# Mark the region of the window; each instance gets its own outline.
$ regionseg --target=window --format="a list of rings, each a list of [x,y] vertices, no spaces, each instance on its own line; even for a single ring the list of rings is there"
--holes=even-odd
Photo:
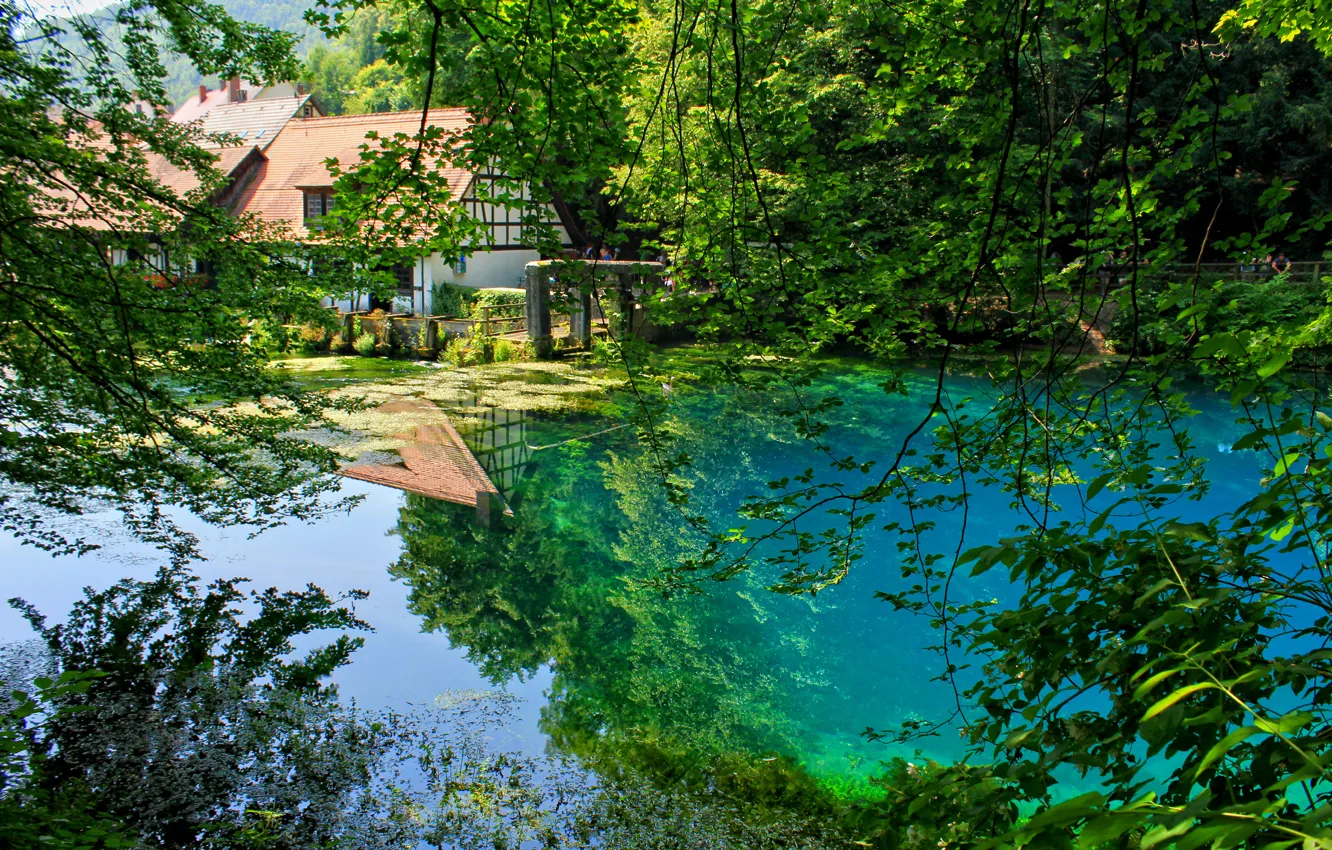
[[[334,196],[330,190],[306,190],[304,194],[305,206],[305,220],[308,222],[312,220],[318,220],[332,211],[334,207]]]
[[[397,293],[401,296],[411,297],[414,295],[413,274],[413,270],[411,266],[398,264],[391,267],[391,271],[397,283]]]
[[[313,117],[314,109],[315,108],[311,105],[308,104],[303,107],[302,114],[302,118],[309,118]]]
[[[248,91],[244,89],[240,89],[238,92],[238,97],[236,101],[242,103],[247,102],[248,98]]]

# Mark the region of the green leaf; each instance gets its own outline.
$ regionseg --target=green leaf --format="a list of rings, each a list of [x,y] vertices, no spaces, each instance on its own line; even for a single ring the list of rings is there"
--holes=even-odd
[[[1088,485],[1086,493],[1086,499],[1089,500],[1095,497],[1110,481],[1114,477],[1114,473],[1107,472],[1100,475],[1093,479]]]
[[[1194,823],[1193,819],[1187,817],[1170,827],[1156,827],[1146,833],[1141,842],[1140,846],[1143,850],[1147,850],[1171,839],[1175,838],[1191,829]]]
[[[1292,515],[1285,520],[1285,522],[1273,530],[1269,534],[1269,538],[1275,542],[1279,542],[1287,537],[1294,530],[1295,524],[1295,517]]]
[[[1205,682],[1186,686],[1175,691],[1160,700],[1151,706],[1141,719],[1145,722],[1159,715],[1187,697],[1204,690],[1217,689],[1216,684]]]
[[[1245,726],[1234,730],[1212,746],[1202,758],[1194,769],[1194,778],[1200,775],[1213,763],[1220,758],[1233,747],[1260,731],[1256,726]]]
[[[1282,457],[1276,464],[1274,468],[1274,476],[1280,476],[1286,473],[1292,464],[1298,460],[1301,455],[1297,452],[1291,452]]]
[[[1155,686],[1182,669],[1181,667],[1176,667],[1171,669],[1159,672],[1155,674],[1139,685],[1134,692],[1134,699],[1140,699],[1152,690]]]
[[[1093,850],[1114,841],[1130,830],[1141,825],[1144,816],[1137,813],[1111,812],[1094,818],[1078,831],[1077,847]]]
[[[1261,731],[1271,734],[1287,735],[1297,731],[1315,720],[1315,715],[1306,711],[1295,711],[1286,714],[1274,721],[1260,718],[1255,721],[1254,727]]]
[[[1291,358],[1291,351],[1287,350],[1278,353],[1273,356],[1256,371],[1260,378],[1268,378],[1274,375],[1278,372],[1288,363]]]

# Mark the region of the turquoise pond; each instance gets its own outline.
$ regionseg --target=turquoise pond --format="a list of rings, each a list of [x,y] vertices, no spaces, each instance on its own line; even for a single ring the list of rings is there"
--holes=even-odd
[[[284,527],[250,540],[245,533],[199,529],[209,560],[198,567],[203,576],[242,575],[263,586],[298,587],[312,581],[332,591],[363,587],[371,596],[357,611],[376,628],[352,664],[336,675],[343,694],[369,706],[426,705],[450,689],[506,689],[523,700],[497,742],[532,753],[550,750],[644,765],[705,765],[720,757],[788,755],[831,786],[855,789],[887,756],[911,754],[912,748],[869,742],[861,732],[945,717],[955,708],[952,690],[933,679],[940,667],[929,622],[876,600],[875,592],[902,589],[894,537],[876,529],[903,512],[892,503],[877,506],[861,560],[843,582],[812,597],[779,596],[765,589],[776,576],[754,573],[706,586],[704,595],[663,595],[637,586],[698,544],[664,497],[631,429],[615,418],[474,411],[460,420],[516,512],[500,529],[477,526],[472,510],[350,480],[344,490],[366,496],[357,509],[312,525]],[[813,468],[821,480],[833,475],[827,457],[798,437],[770,394],[681,384],[675,385],[658,425],[692,456],[691,503],[723,529],[736,525],[735,507],[770,481]],[[885,396],[880,371],[853,363],[834,363],[816,391],[845,400],[826,439],[833,457],[887,460],[928,408],[932,377],[923,371],[910,380],[908,398]],[[86,585],[105,586],[124,576],[150,576],[157,566],[156,554],[118,536],[115,517],[91,517],[89,526],[104,526],[107,548],[83,558],[52,558],[7,538],[0,542],[4,597],[22,596],[57,619]],[[1228,448],[1241,433],[1226,399],[1197,388],[1189,392],[1198,414],[1191,427],[1214,486],[1203,502],[1179,508],[1185,518],[1234,506],[1254,493],[1269,462]],[[966,529],[966,547],[988,543],[1011,531],[1017,518],[1004,495],[982,489],[975,494]],[[917,744],[925,756],[946,761],[963,755],[959,736],[951,729]],[[1008,597],[1011,592],[997,576],[959,585],[955,599]],[[950,551],[959,544],[961,516],[941,512],[929,543]],[[975,396],[981,406],[992,392],[981,379],[956,374],[947,381],[950,394]],[[16,612],[0,611],[0,640],[31,637]]]

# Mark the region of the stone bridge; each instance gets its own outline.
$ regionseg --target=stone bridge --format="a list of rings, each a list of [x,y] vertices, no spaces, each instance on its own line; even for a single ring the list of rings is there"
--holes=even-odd
[[[620,311],[620,326],[613,329],[613,334],[633,333],[635,307],[642,294],[659,280],[665,266],[659,262],[619,260],[576,260],[562,259],[529,262],[525,268],[526,310],[527,335],[540,358],[549,358],[554,350],[550,307],[552,283],[567,285],[574,303],[569,306],[570,336],[585,348],[591,346],[593,314],[592,294],[602,280],[617,293]]]

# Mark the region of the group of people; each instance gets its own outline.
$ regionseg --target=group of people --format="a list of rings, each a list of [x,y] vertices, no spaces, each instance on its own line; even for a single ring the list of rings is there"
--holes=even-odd
[[[1266,277],[1275,274],[1283,274],[1290,271],[1292,263],[1283,251],[1278,251],[1275,256],[1269,253],[1260,261],[1255,254],[1250,256],[1247,260],[1241,263],[1239,269],[1242,276],[1255,275],[1261,277]]]
[[[581,259],[607,261],[614,261],[619,259],[620,248],[613,248],[603,245],[599,251],[592,245],[588,245],[582,252]]]

